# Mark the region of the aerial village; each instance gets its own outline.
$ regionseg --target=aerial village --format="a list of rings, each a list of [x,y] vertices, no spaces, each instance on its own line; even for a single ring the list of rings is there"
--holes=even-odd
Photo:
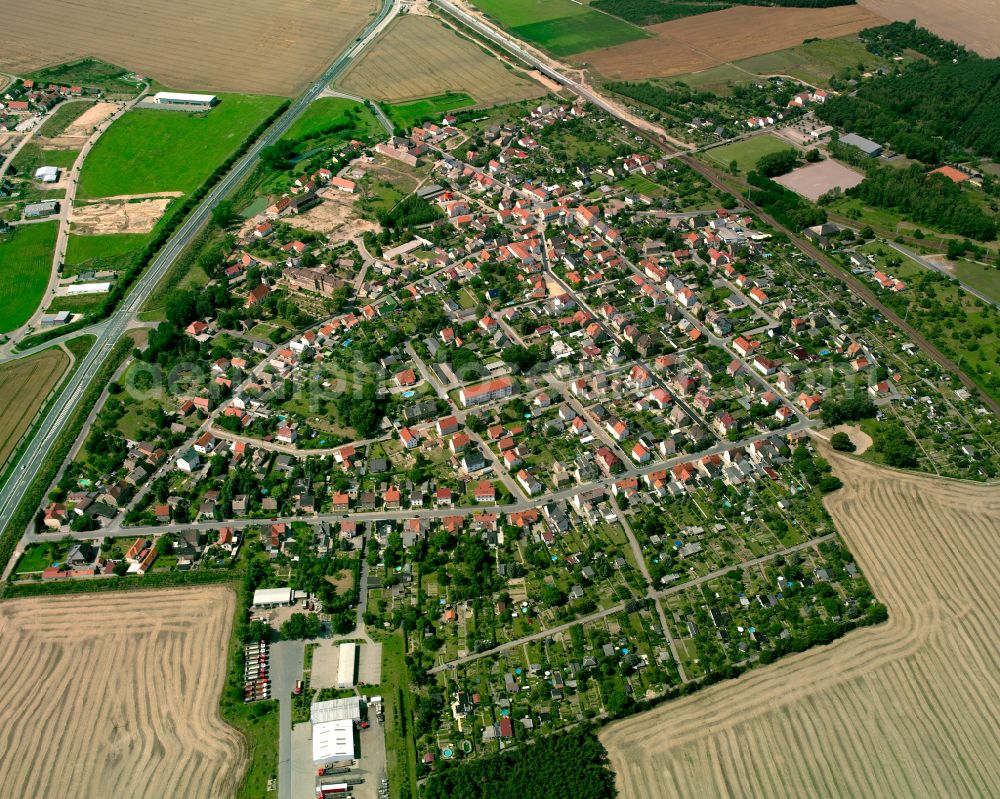
[[[74,580],[228,568],[242,557],[263,561],[260,606],[309,606],[334,633],[351,632],[357,609],[369,634],[404,628],[414,682],[413,728],[420,770],[665,696],[694,678],[722,675],[830,639],[874,618],[876,607],[868,583],[837,540],[821,497],[838,486],[812,435],[819,428],[865,418],[918,445],[905,453],[945,476],[995,475],[1000,440],[979,400],[928,360],[903,334],[687,167],[659,155],[620,125],[585,104],[542,103],[450,116],[378,143],[347,141],[289,169],[283,193],[228,230],[222,247],[205,258],[211,282],[195,297],[182,297],[106,393],[89,433],[38,512],[34,544],[45,557],[22,559],[17,580]],[[907,291],[886,257],[840,228],[812,232],[855,273],[885,292]],[[416,188],[391,210],[365,217],[392,174],[408,176]],[[247,701],[266,697],[266,646],[248,652]],[[327,234],[314,221],[319,214],[360,222]],[[344,722],[320,710],[314,723]]]

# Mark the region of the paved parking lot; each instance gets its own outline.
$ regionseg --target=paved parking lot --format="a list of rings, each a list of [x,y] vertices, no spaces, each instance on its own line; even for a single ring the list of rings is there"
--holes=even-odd
[[[313,654],[313,661],[310,682],[312,687],[317,689],[335,687],[337,682],[339,659],[339,644],[326,640],[320,642]]]

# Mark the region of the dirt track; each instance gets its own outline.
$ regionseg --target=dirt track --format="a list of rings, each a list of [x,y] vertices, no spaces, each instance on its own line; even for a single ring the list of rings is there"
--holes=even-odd
[[[647,27],[654,37],[581,54],[572,60],[591,65],[606,78],[632,80],[684,74],[709,68],[717,65],[798,45],[807,37],[835,38],[855,33],[863,28],[882,24],[886,20],[856,5],[817,9],[762,7],[740,5],[721,11],[687,17]]]
[[[0,797],[63,796],[124,799],[128,797],[231,797],[242,775],[245,757],[243,738],[218,718],[218,701],[223,684],[235,596],[229,588],[211,588],[96,594],[16,600],[0,604],[0,669],[5,676],[0,691]]]
[[[995,621],[1000,605],[993,565],[1000,557],[1000,490],[992,487],[897,473],[831,454],[831,459],[846,487],[829,497],[828,508],[877,596],[887,604],[891,618],[886,624],[857,631],[831,645],[803,653],[607,728],[602,737],[617,771],[620,795],[633,799],[659,799],[676,796],[815,797],[951,797],[1000,794],[1000,630]]]

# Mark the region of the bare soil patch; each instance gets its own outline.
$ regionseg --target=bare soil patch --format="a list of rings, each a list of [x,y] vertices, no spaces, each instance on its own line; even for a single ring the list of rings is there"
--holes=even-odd
[[[74,233],[86,235],[121,233],[151,233],[173,198],[160,196],[154,199],[142,199],[131,201],[125,198],[110,198],[92,203],[74,205],[71,214],[71,221]]]
[[[856,425],[841,424],[825,431],[821,435],[827,442],[834,433],[844,432],[855,446],[855,455],[862,455],[873,443],[873,439]]]
[[[774,178],[778,183],[813,201],[832,189],[839,188],[846,190],[861,183],[864,179],[863,174],[835,160],[827,159],[826,160],[800,167],[787,174]]]
[[[109,102],[99,102],[89,108],[66,127],[62,135],[88,138],[100,124],[112,116],[119,107],[117,103]]]
[[[319,196],[323,197],[323,202],[294,218],[294,225],[334,238],[348,238],[369,231],[377,232],[379,226],[375,222],[361,219],[355,208],[356,195],[348,194],[332,188],[319,190]]]
[[[223,685],[235,597],[229,588],[210,588],[94,594],[14,600],[0,605],[0,662],[5,677],[0,708],[0,727],[4,732],[4,756],[0,761],[0,796],[49,796],[128,797],[150,796],[207,797],[233,796],[241,777],[247,753],[241,736],[218,718],[218,702]]]
[[[542,95],[544,91],[541,86],[505,66],[499,59],[488,54],[479,46],[460,36],[437,20],[426,16],[403,16],[395,20],[375,44],[352,65],[339,83],[344,90],[390,103],[406,102],[453,92],[465,92],[482,104],[493,104],[514,101]]]
[[[93,56],[152,77],[172,88],[287,95],[297,94],[307,82],[320,74],[331,60],[359,33],[376,8],[375,0],[286,0],[278,5],[266,0],[218,0],[208,3],[197,0],[135,0],[125,8],[119,0],[88,0],[84,3],[67,3],[62,0],[36,0],[30,3],[11,4],[4,12],[4,45],[0,50],[0,69],[19,74],[50,65]]]
[[[682,796],[714,797],[897,796],[946,797],[996,794],[1000,781],[1000,671],[997,667],[1000,631],[995,621],[1000,605],[993,565],[1000,556],[1000,492],[996,487],[901,473],[826,452],[845,487],[828,498],[827,507],[876,594],[889,608],[888,623],[856,631],[830,645],[808,651],[606,728],[602,736],[618,776],[619,795],[642,799]]]
[[[994,0],[859,0],[860,4],[873,12],[889,19],[904,21],[915,19],[919,25],[946,39],[958,42],[988,58],[1000,57],[1000,5]]]
[[[855,33],[864,28],[884,23],[884,19],[864,8],[852,5],[821,9],[738,6],[721,11],[697,15],[647,27],[654,37],[581,54],[574,60],[587,63],[607,78],[631,80],[678,75],[704,70],[714,66],[799,45],[807,38],[836,38]]]
[[[0,366],[0,466],[5,464],[51,390],[58,383],[69,364],[69,357],[60,349],[54,347],[31,357],[15,360]]]

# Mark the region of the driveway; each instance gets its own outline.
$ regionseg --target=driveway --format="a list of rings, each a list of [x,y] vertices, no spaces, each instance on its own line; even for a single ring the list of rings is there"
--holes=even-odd
[[[292,747],[292,732],[291,728],[292,710],[292,700],[291,695],[297,680],[301,678],[305,644],[301,641],[282,641],[271,646],[270,660],[272,687],[272,694],[279,702],[278,799],[292,799],[291,765]]]

